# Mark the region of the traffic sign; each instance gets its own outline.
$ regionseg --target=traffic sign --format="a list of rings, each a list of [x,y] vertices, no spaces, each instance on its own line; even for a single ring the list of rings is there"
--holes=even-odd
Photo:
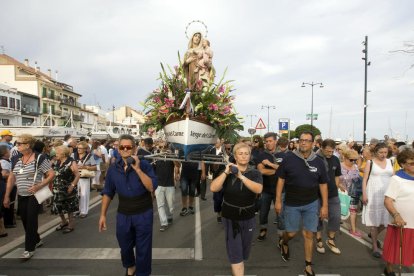
[[[248,131],[249,134],[252,135],[256,133],[256,129],[254,128],[249,128]]]
[[[318,114],[315,114],[314,112],[313,116],[313,120],[317,120],[318,118]],[[306,120],[311,120],[311,114],[306,114]]]
[[[288,121],[283,121],[281,118],[279,121],[279,129],[280,131],[287,130],[285,131],[289,130],[289,121],[287,120]]]
[[[262,119],[260,117],[259,120],[256,125],[255,129],[266,129],[266,127]]]

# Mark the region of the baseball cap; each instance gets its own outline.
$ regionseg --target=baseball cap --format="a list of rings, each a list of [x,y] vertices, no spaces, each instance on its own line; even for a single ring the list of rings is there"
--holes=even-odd
[[[0,136],[13,136],[13,133],[9,130],[3,130],[0,132]]]

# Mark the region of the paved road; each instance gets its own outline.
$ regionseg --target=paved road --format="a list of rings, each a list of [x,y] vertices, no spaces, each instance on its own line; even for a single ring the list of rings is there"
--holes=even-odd
[[[67,235],[54,231],[54,224],[42,217],[44,227],[48,221],[50,230],[44,233],[44,246],[38,249],[34,257],[28,261],[21,261],[18,257],[23,250],[23,245],[15,242],[17,238],[13,239],[16,246],[9,249],[7,253],[1,251],[5,246],[13,244],[13,240],[0,245],[0,275],[20,276],[21,275],[124,275],[125,272],[121,265],[114,227],[116,208],[116,201],[112,204],[108,214],[108,230],[104,233],[98,233],[97,228],[99,213],[99,201],[97,207],[93,208],[87,218],[78,220],[75,231]],[[173,225],[165,232],[159,232],[159,221],[156,213],[154,219],[153,256],[153,275],[195,275],[199,276],[224,275],[230,275],[231,273],[225,252],[224,239],[222,225],[217,224],[212,205],[212,195],[208,194],[208,201],[196,201],[196,214],[185,217],[178,216],[180,197],[177,189],[176,198],[176,208]],[[338,236],[337,243],[343,252],[339,257],[329,252],[323,255],[314,252],[314,268],[318,275],[380,275],[384,264],[379,260],[371,257],[369,248],[364,244],[347,235],[345,230]],[[246,275],[302,275],[304,266],[303,247],[303,240],[299,236],[290,243],[291,251],[291,260],[287,264],[281,260],[280,253],[276,246],[276,226],[271,223],[268,238],[263,242],[254,242],[250,258],[246,264]],[[405,271],[404,275],[414,275],[412,269]],[[269,217],[273,220],[273,213]]]

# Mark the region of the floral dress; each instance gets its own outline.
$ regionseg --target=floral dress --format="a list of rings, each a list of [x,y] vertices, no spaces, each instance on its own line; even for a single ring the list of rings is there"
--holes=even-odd
[[[59,161],[55,167],[55,176],[53,186],[53,197],[52,214],[59,214],[70,213],[78,211],[79,207],[79,200],[76,188],[73,189],[72,193],[68,194],[68,189],[74,180],[75,176],[71,168],[71,165],[74,160],[70,156],[61,165]]]

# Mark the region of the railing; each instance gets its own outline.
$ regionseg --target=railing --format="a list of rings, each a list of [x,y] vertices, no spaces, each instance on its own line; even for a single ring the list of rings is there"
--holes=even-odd
[[[74,99],[68,98],[64,98],[60,99],[60,100],[62,104],[63,104],[79,107],[81,107],[81,104],[76,102]]]

